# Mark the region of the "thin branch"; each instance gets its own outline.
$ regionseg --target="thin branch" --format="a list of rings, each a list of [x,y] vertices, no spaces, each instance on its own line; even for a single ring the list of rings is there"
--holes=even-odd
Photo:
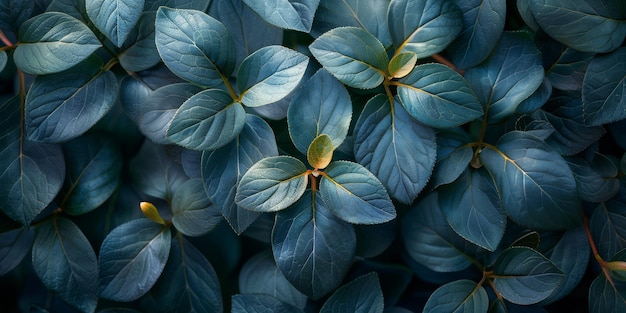
[[[9,47],[13,47],[13,43],[8,39],[2,30],[0,30],[0,39],[5,45]]]
[[[449,60],[439,54],[435,54],[431,56],[434,60],[449,67],[458,73],[462,75],[463,75],[464,71],[459,69]]]

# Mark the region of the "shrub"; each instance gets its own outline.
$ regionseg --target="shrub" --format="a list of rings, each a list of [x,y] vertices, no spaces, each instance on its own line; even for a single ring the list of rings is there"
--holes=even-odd
[[[3,84],[0,97],[0,271],[5,310],[27,312],[190,312],[409,312],[557,312],[569,307],[596,312],[626,312],[626,164],[624,135],[626,112],[626,6],[621,0],[537,0],[521,1],[469,0],[268,0],[132,0],[0,0],[0,67]]]

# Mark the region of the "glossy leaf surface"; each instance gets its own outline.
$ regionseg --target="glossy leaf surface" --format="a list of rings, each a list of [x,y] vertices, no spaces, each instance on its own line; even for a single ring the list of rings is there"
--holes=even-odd
[[[583,81],[582,96],[584,111],[583,116],[586,124],[591,125],[598,125],[605,124],[626,118],[626,48],[621,48],[609,54],[601,56],[596,56],[590,63],[588,67]],[[626,30],[626,23],[624,27]]]
[[[220,210],[214,206],[206,195],[204,187],[200,178],[195,178],[188,180],[181,184],[172,197],[172,222],[178,231],[188,236],[200,236],[210,231],[222,221],[222,216]]]
[[[262,2],[251,0],[243,0],[247,5],[269,23],[278,27],[286,29],[290,29],[305,32],[310,31],[313,21],[314,15],[320,0],[274,0]]]
[[[373,272],[357,278],[349,283],[336,290],[326,301],[320,310],[320,313],[350,312],[361,313],[382,313],[384,306],[383,295],[377,273]]]
[[[457,313],[466,312],[488,312],[489,300],[487,293],[483,287],[478,285],[474,281],[464,279],[451,282],[440,287],[432,293],[425,305],[423,312],[453,312]]]
[[[85,0],[86,11],[91,20],[102,33],[118,47],[121,47],[127,37],[139,19],[141,15],[144,5],[144,0]]]

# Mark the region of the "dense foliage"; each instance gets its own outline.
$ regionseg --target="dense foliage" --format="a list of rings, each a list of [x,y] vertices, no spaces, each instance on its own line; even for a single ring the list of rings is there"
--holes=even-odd
[[[0,285],[3,310],[14,312],[551,312],[626,312],[626,45],[626,2],[619,0],[65,0],[0,0]]]

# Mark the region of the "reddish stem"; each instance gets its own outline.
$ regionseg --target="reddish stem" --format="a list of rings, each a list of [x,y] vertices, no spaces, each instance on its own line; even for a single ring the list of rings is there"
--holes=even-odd
[[[0,39],[6,46],[11,47],[13,46],[13,44],[6,36],[2,31],[1,29],[0,32]]]
[[[439,54],[435,54],[431,56],[434,60],[451,68],[458,73],[462,75],[463,75],[464,71],[459,69],[450,61],[444,57]]]

